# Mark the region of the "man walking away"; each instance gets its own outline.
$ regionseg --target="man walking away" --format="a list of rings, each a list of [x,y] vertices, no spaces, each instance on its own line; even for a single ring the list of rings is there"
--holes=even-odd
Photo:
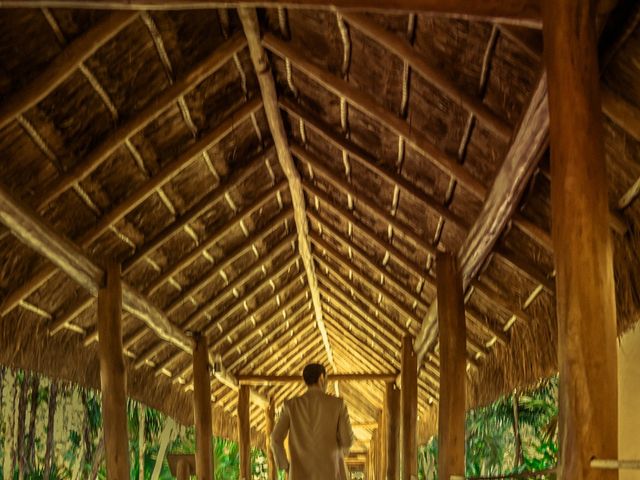
[[[345,480],[344,459],[353,443],[354,437],[346,406],[342,399],[326,394],[326,370],[321,364],[309,364],[304,368],[303,377],[308,389],[304,395],[285,401],[282,412],[272,433],[272,447],[278,468],[288,472],[288,480]],[[289,434],[289,448],[292,459],[289,463],[284,447],[284,440]]]

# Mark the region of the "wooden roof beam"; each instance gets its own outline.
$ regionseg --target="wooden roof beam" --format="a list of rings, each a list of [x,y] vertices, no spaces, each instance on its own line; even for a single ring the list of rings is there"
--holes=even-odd
[[[255,287],[252,290],[252,292],[257,292],[284,273],[297,261],[297,256],[294,256],[288,260],[275,272],[268,276]],[[135,364],[136,369],[147,363],[151,363],[152,358],[160,353],[165,346],[161,343],[154,344],[145,352],[140,354]],[[203,305],[185,320],[183,324],[185,330],[189,330],[194,329],[197,322],[202,318],[206,316],[206,308],[211,302]],[[224,297],[227,291],[233,291],[233,288],[229,289],[227,285],[220,294],[216,294],[215,302]],[[242,302],[236,302],[237,306]],[[289,242],[284,242],[285,246]],[[262,261],[263,266],[266,262]]]
[[[506,224],[515,211],[526,186],[548,144],[548,126],[549,122],[546,75],[542,74],[536,86],[499,171],[478,218],[472,227],[458,253],[464,290],[467,289],[472,279],[476,277],[495,245]],[[437,340],[435,336],[437,315],[437,301],[434,301],[425,317],[419,334],[415,340],[414,346],[420,361],[429,347]]]
[[[228,177],[224,179],[209,193],[205,195],[195,204],[160,231],[149,241],[144,244],[129,258],[123,263],[123,272],[127,274],[144,258],[155,251],[190,223],[198,218],[208,211],[212,206],[221,201],[236,187],[250,177],[260,166],[265,164],[268,160],[268,156],[272,149],[271,147],[257,155],[244,166],[240,169],[234,170]]]
[[[137,18],[138,14],[129,12],[113,12],[95,26],[78,37],[53,59],[41,74],[21,89],[4,100],[0,107],[0,130],[6,126],[17,117],[43,99],[67,79],[79,66],[102,46],[114,37],[124,28]]]
[[[157,10],[211,9],[219,8],[242,7],[289,8],[331,10],[338,8],[350,11],[373,11],[382,13],[413,12],[422,12],[441,16],[482,21],[497,21],[536,28],[541,28],[541,13],[540,0],[486,0],[479,2],[464,0],[333,0],[329,2],[322,0],[233,0],[227,1],[183,0],[10,0],[0,0],[0,8],[40,8],[45,7],[60,8],[102,9]]]
[[[315,115],[309,112],[297,103],[285,98],[280,98],[280,106],[284,111],[300,120],[308,127],[317,133],[335,147],[348,153],[350,157],[355,160],[368,170],[393,185],[397,186],[402,192],[411,196],[422,203],[436,214],[442,217],[466,232],[468,228],[466,221],[447,208],[439,201],[422,190],[397,172],[389,170],[380,165],[378,160],[364,149],[338,133],[334,132],[331,126]],[[293,144],[291,147],[294,154],[299,151],[301,156],[306,153],[306,157],[298,157],[304,161],[314,162],[316,167],[327,173],[326,176],[331,179],[340,178],[326,167],[322,167],[322,163],[301,146]]]
[[[215,127],[208,131],[175,158],[164,165],[156,175],[149,179],[128,197],[100,218],[96,224],[75,241],[83,248],[88,248],[93,242],[110,229],[112,225],[116,223],[141,204],[161,187],[194,162],[202,152],[218,142],[261,107],[261,101],[257,99],[248,101],[226,117]],[[32,294],[54,275],[56,271],[55,266],[45,266],[19,287],[11,292],[4,300],[0,310],[0,315],[4,316],[18,305],[20,301]]]
[[[286,315],[286,312],[293,307],[298,307],[294,311],[292,315],[300,315],[308,306],[307,300],[301,305],[297,306],[302,299],[306,300],[307,294],[307,290],[303,287],[282,305],[265,320],[259,323],[263,326],[273,322],[275,318]],[[246,323],[248,319],[251,315],[256,315],[262,313],[266,308],[271,306],[272,301],[271,299],[254,310],[251,314],[247,313],[247,319],[235,325],[230,331],[216,339],[209,347],[211,352],[219,353],[218,351],[229,335],[238,333]],[[192,370],[192,365],[187,364],[174,378],[174,381],[179,381],[178,378],[183,378]],[[300,277],[296,277],[293,281],[287,284],[282,290],[285,291],[299,282]],[[237,345],[232,343],[230,348],[233,348]],[[244,344],[243,340],[238,344]]]
[[[457,85],[452,81],[439,69],[427,61],[425,56],[419,53],[406,41],[369,18],[362,14],[340,10],[340,15],[352,26],[368,37],[381,45],[401,59],[407,62],[413,70],[456,103],[475,115],[485,126],[504,141],[508,142],[511,136],[512,128],[506,121],[488,107],[478,98]]]
[[[452,156],[444,152],[413,129],[409,123],[379,104],[377,99],[353,85],[309,60],[309,56],[272,34],[266,32],[262,41],[263,45],[281,58],[288,59],[300,70],[335,95],[346,99],[350,104],[381,124],[398,136],[404,138],[409,145],[435,165],[440,170],[456,179],[462,186],[479,199],[484,199],[488,189],[478,180]]]
[[[287,136],[279,109],[275,82],[268,61],[267,54],[261,43],[261,35],[256,9],[240,8],[238,11],[248,43],[250,54],[258,80],[263,100],[264,108],[271,134],[274,141],[279,162],[289,184],[294,212],[294,218],[298,234],[299,250],[308,278],[307,284],[311,293],[318,328],[324,344],[329,361],[333,366],[332,352],[323,322],[321,306],[308,235],[308,228],[304,195],[301,184],[300,177],[290,153]]]
[[[244,384],[250,385],[261,384],[274,384],[293,383],[301,381],[300,375],[270,375],[248,374],[240,374],[236,376],[241,385]],[[376,381],[387,382],[394,381],[396,377],[397,373],[353,373],[349,374],[341,373],[329,374],[327,378],[331,381]]]
[[[4,187],[0,186],[0,221],[5,224],[20,241],[40,254],[61,270],[93,296],[97,296],[98,290],[104,283],[104,270],[98,266],[75,244],[53,231],[34,211],[15,200]],[[174,345],[181,350],[189,354],[193,352],[193,340],[171,322],[166,315],[145,297],[126,283],[122,283],[123,308],[146,324],[162,339]]]
[[[192,365],[187,365],[177,373],[170,371],[169,367],[174,363],[182,358],[182,352],[177,351],[155,366],[158,372],[162,372],[166,375],[173,378],[174,382],[181,382],[187,374],[191,371]],[[218,336],[215,341],[209,343],[208,347],[211,353],[216,355],[220,354],[219,348],[229,335],[235,333],[242,328],[243,320],[237,324],[233,326],[232,330]],[[281,314],[285,309],[290,307],[305,296],[305,290],[303,286],[284,306],[279,308],[278,312],[273,315]],[[280,289],[276,291],[276,295],[288,292],[293,287],[297,285],[300,277],[296,277],[280,287]],[[272,304],[272,299],[270,299],[258,306],[251,312],[247,312],[246,318],[260,313]]]
[[[259,363],[258,358],[262,350],[266,350],[273,348],[276,338],[284,334],[283,330],[288,330],[292,332],[297,332],[302,329],[302,325],[313,326],[313,323],[309,324],[307,320],[312,320],[312,314],[308,314],[305,317],[298,319],[293,326],[288,321],[282,322],[270,329],[272,323],[267,324],[261,329],[269,330],[267,334],[262,334],[258,340],[246,351],[238,356],[228,367],[230,371],[235,371],[248,357],[254,363]],[[223,358],[233,352],[233,349],[228,349]]]
[[[202,81],[225,64],[238,52],[246,46],[246,41],[242,34],[236,34],[223,43],[217,49],[188,71],[168,88],[159,94],[137,113],[120,125],[112,132],[80,162],[61,175],[48,187],[40,194],[34,204],[39,211],[65,191],[84,179],[102,164],[129,138],[139,132],[182,96],[194,88]]]

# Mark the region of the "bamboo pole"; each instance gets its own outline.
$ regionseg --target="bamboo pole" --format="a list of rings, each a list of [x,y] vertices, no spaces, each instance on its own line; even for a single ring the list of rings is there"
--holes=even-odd
[[[402,352],[401,393],[401,451],[400,460],[401,472],[400,476],[401,480],[414,480],[417,476],[417,364],[417,358],[413,348],[413,339],[410,335],[403,337]]]
[[[466,341],[464,307],[464,295],[461,274],[454,254],[447,252],[439,252],[436,261],[438,288],[438,312],[440,356],[440,390],[438,436],[438,477],[444,479],[454,475],[464,475],[465,469],[465,410],[466,404],[465,385]]]
[[[106,285],[98,290],[98,327],[100,334],[99,352],[101,387],[102,393],[104,434],[106,455],[106,468],[108,477],[115,480],[129,480],[129,455],[126,404],[127,400],[126,387],[126,375],[123,352],[122,339],[122,290],[120,264],[108,262],[106,268]]]
[[[242,385],[239,390],[238,397],[238,433],[239,453],[240,461],[239,480],[251,480],[251,461],[250,414],[249,389],[247,385]]]
[[[195,338],[195,346],[193,356],[194,382],[194,390],[193,394],[194,404],[194,420],[196,432],[196,476],[198,480],[213,480],[212,450],[211,446],[212,428],[211,391],[210,383],[208,351],[206,337],[198,335]]]
[[[543,4],[545,59],[548,74],[551,150],[551,185],[552,231],[557,277],[558,364],[560,375],[559,406],[560,455],[557,478],[574,480],[617,479],[617,473],[590,469],[591,458],[617,458],[617,380],[616,313],[611,236],[608,226],[609,215],[606,170],[603,142],[598,65],[595,2],[591,0],[545,0]]]

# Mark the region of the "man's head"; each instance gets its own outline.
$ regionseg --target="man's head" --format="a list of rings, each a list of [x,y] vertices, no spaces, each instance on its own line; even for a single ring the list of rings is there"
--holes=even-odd
[[[314,386],[318,386],[324,391],[326,383],[326,371],[324,366],[320,364],[313,363],[306,366],[303,371],[303,377],[305,384],[309,387]]]

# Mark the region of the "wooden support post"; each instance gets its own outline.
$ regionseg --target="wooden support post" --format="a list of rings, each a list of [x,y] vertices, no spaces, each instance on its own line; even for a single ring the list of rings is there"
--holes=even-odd
[[[386,456],[386,475],[385,480],[399,480],[399,458],[400,426],[400,391],[397,387],[394,382],[386,383],[385,400],[385,423],[386,445],[387,449]]]
[[[278,478],[277,469],[274,456],[272,450],[271,434],[272,434],[275,423],[275,403],[271,401],[268,408],[266,411],[266,452],[268,467],[268,480],[277,480]]]
[[[401,453],[400,458],[401,474],[400,478],[403,480],[413,480],[417,479],[417,358],[413,348],[413,338],[410,336],[404,336],[402,346],[401,398]]]
[[[607,179],[603,145],[596,35],[596,8],[594,0],[544,0],[543,4],[545,60],[548,74],[550,120],[552,233],[557,275],[556,294],[558,333],[558,362],[560,377],[559,400],[560,459],[558,467],[559,479],[584,480],[618,478],[617,473],[591,469],[589,463],[592,458],[617,458],[617,381],[616,314],[611,238],[608,223]]]
[[[455,256],[448,252],[439,252],[436,259],[437,275],[437,286],[440,357],[440,390],[438,436],[438,478],[448,479],[453,475],[465,476],[465,419],[466,397],[465,385],[466,343],[466,332],[464,306],[464,295],[461,275]]]
[[[208,350],[206,337],[198,335],[195,338],[195,344],[193,361],[194,387],[193,393],[194,405],[194,420],[196,432],[196,476],[198,480],[213,480],[212,449],[211,443],[212,433],[212,419],[211,396]]]
[[[240,471],[239,480],[251,480],[251,466],[250,421],[250,394],[248,386],[242,385],[239,390],[238,399],[238,435],[239,445]]]
[[[177,480],[189,480],[190,478],[190,470],[189,463],[183,460],[178,462],[177,470],[177,474],[176,476]]]
[[[127,399],[126,390],[126,375],[123,352],[122,333],[122,290],[120,265],[109,261],[106,268],[106,285],[98,290],[98,319],[100,372],[103,410],[107,476],[111,479],[118,480],[127,480],[129,476],[129,457],[126,404]]]

